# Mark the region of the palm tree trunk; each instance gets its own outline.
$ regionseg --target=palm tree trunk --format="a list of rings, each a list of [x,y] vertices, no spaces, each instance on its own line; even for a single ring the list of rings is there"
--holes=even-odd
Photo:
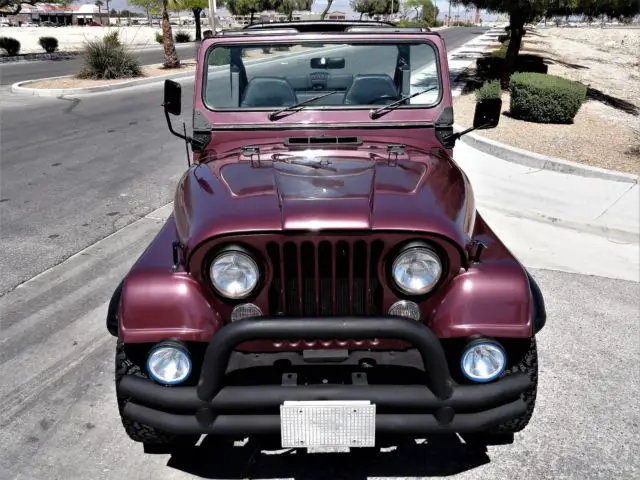
[[[330,10],[333,2],[333,0],[327,0],[327,5],[323,12],[322,12],[320,20],[324,20],[325,18],[325,17]]]
[[[180,66],[180,62],[176,52],[172,31],[169,19],[168,8],[168,0],[163,0],[162,5],[162,28],[163,36],[164,56],[164,60],[163,64],[165,68],[177,68]]]
[[[195,40],[198,41],[202,39],[201,28],[201,13],[202,9],[200,8],[195,8],[191,11],[193,11],[195,22],[196,31],[195,32]]]

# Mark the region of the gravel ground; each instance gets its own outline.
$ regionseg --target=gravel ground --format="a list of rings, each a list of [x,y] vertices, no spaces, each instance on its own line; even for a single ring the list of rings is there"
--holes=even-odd
[[[558,29],[554,28],[536,32],[527,36],[522,53],[540,54],[545,56],[549,65],[549,73],[580,81],[591,87],[590,94],[578,113],[572,125],[557,125],[539,124],[517,120],[503,115],[497,128],[476,133],[488,138],[538,153],[557,157],[594,166],[632,173],[640,172],[640,61],[636,53],[640,50],[640,29]],[[476,99],[472,94],[466,93],[454,99],[456,122],[468,127],[472,122]],[[506,91],[503,95],[503,112],[509,112],[509,96]]]

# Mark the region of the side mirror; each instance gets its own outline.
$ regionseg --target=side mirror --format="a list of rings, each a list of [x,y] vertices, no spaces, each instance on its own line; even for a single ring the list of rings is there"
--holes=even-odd
[[[181,85],[175,81],[167,79],[164,85],[164,101],[163,105],[167,113],[169,113],[176,116],[181,114]]]
[[[500,98],[492,98],[479,101],[476,105],[473,123],[473,129],[487,129],[494,128],[498,125],[501,113],[502,101]]]

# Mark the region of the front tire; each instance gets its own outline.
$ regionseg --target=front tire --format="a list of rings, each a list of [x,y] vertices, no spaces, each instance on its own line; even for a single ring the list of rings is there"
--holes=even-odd
[[[522,431],[529,423],[534,411],[537,394],[538,378],[538,362],[537,347],[535,337],[532,337],[527,350],[519,361],[509,369],[504,372],[502,377],[518,373],[522,373],[529,377],[530,383],[530,387],[524,391],[522,398],[526,406],[526,410],[524,414],[489,430],[488,433],[501,435],[506,434],[513,434]]]
[[[120,382],[125,375],[131,375],[147,379],[150,377],[143,370],[127,356],[123,343],[119,339],[116,346],[115,365],[115,376],[118,407],[122,423],[127,434],[133,440],[145,444],[145,446],[164,447],[172,449],[193,446],[199,440],[199,435],[182,436],[173,434],[159,430],[154,427],[133,421],[123,416],[123,411],[125,406],[129,399],[121,396],[118,392],[118,386]]]

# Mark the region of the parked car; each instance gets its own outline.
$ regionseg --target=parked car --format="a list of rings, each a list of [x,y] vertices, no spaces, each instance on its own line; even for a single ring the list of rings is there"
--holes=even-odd
[[[191,136],[172,126],[171,115],[181,115],[181,84],[165,81],[164,106],[169,129],[192,149],[188,167],[177,184],[172,215],[120,283],[111,300],[106,327],[115,338],[116,400],[126,433],[137,443],[190,446],[203,434],[227,437],[275,435],[283,448],[375,448],[387,434],[410,438],[457,432],[485,442],[524,430],[533,415],[537,391],[537,334],[546,323],[544,300],[537,283],[489,226],[475,205],[472,185],[451,156],[455,141],[470,130],[496,127],[500,117],[501,99],[478,102],[472,129],[456,134],[446,47],[440,34],[413,27],[395,27],[383,22],[338,22],[326,21],[255,25],[241,31],[224,31],[204,40],[198,52]],[[244,53],[270,51],[257,60]]]

